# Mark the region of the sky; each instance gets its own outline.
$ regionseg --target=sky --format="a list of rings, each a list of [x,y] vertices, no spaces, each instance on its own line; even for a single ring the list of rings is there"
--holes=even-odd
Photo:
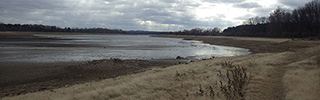
[[[162,31],[175,31],[194,28],[209,28],[218,27],[223,29],[232,26],[236,26],[242,24],[243,21],[251,17],[260,16],[268,16],[279,6],[285,9],[291,10],[299,7],[313,0],[0,0],[0,22],[5,23],[37,24],[50,25],[62,27],[74,27],[85,28],[83,27],[92,28],[97,27],[114,29],[133,30]]]

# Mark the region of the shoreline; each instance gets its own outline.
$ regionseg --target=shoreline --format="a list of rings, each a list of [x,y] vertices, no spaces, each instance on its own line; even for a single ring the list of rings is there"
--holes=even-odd
[[[243,48],[248,49],[253,53],[272,53],[283,52],[288,50],[290,49],[285,49],[283,48],[288,48],[291,46],[286,46],[279,43],[285,43],[283,42],[291,41],[291,39],[287,39],[283,38],[280,39],[276,38],[268,38],[242,37],[235,37],[217,36],[201,36],[183,35],[154,35],[152,36],[158,37],[177,38],[182,38],[188,40],[195,40],[200,41],[213,45],[217,45],[230,46]],[[270,39],[273,41],[268,41]],[[284,46],[286,47],[282,47],[282,45]]]
[[[228,61],[241,66],[247,66],[248,70],[254,75],[254,78],[248,87],[251,92],[249,92],[250,98],[268,100],[273,99],[296,98],[304,99],[309,98],[319,98],[319,95],[317,95],[320,91],[318,78],[320,78],[320,71],[315,56],[319,56],[320,52],[319,41],[310,41],[283,39],[263,39],[255,38],[233,37],[196,36],[185,36],[161,35],[160,37],[182,38],[202,41],[206,43],[217,45],[226,44],[224,45],[246,48],[251,50],[255,53],[249,55],[241,56],[217,58],[209,60],[196,61],[188,64],[183,64],[162,68],[157,67],[137,73],[123,75],[119,77],[110,79],[104,79],[100,81],[96,81],[83,84],[78,84],[73,86],[28,94],[3,99],[33,99],[37,98],[66,99],[70,98],[81,99],[91,99],[95,98],[106,99],[124,99],[139,96],[139,99],[164,98],[168,99],[197,98],[209,98],[205,96],[200,97],[196,94],[199,84],[204,87],[208,87],[217,80],[222,80],[215,75],[220,71],[224,72],[227,69],[222,67],[221,62]],[[184,75],[180,77],[174,76],[178,74]],[[214,98],[222,99],[223,96]],[[136,91],[142,92],[137,95]],[[209,79],[203,77],[212,77]],[[315,84],[310,85],[310,82]],[[84,94],[82,95],[75,95],[77,94]],[[176,96],[169,94],[175,94]]]
[[[119,76],[137,73],[145,71],[155,67],[161,68],[179,64],[189,63],[182,59],[158,59],[142,60],[138,60],[130,59],[132,60],[108,59],[100,59],[102,60],[80,61],[54,62],[22,62],[6,61],[0,62],[0,98],[9,96],[13,96],[36,92],[55,89],[64,87],[68,87],[77,84],[81,84],[89,82],[98,81],[109,78],[114,78]],[[32,35],[34,32],[24,32],[13,34],[9,33],[3,36],[0,31],[1,41],[40,41],[53,41],[57,39],[51,38],[38,38]],[[43,32],[40,34],[75,34],[73,33],[49,33]],[[75,45],[68,45],[71,46],[77,46]],[[44,46],[48,46],[46,43]],[[1,56],[6,56],[5,54]]]

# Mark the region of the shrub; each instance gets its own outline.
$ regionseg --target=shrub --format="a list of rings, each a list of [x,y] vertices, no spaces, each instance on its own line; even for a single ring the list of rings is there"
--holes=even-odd
[[[220,81],[221,86],[220,87],[221,91],[226,98],[228,100],[244,100],[245,98],[244,99],[246,92],[246,88],[248,85],[251,79],[250,74],[248,77],[247,73],[247,69],[243,67],[239,66],[236,66],[232,69],[227,71],[226,75],[228,80],[227,84],[224,85],[222,81]]]

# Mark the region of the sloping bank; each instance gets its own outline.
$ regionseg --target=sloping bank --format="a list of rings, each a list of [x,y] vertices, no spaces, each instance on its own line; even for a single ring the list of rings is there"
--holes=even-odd
[[[3,100],[17,100],[21,99],[26,100],[71,100],[110,99],[126,99],[135,100],[158,99],[169,100],[167,99],[181,100],[190,99],[188,100],[209,99],[225,99],[226,97],[222,91],[220,81],[225,85],[227,82],[226,70],[231,70],[225,64],[240,66],[247,69],[247,74],[252,76],[248,84],[243,91],[245,99],[258,100],[291,99],[289,100],[315,100],[320,97],[320,41],[314,41],[297,40],[285,39],[248,38],[230,37],[204,37],[182,36],[164,36],[167,37],[176,37],[188,39],[200,40],[212,44],[224,45],[240,47],[251,49],[254,54],[243,56],[229,57],[198,61],[186,64],[177,65],[165,68],[154,68],[145,72],[118,77],[90,83],[76,85],[69,87],[33,93],[12,97],[3,98]]]

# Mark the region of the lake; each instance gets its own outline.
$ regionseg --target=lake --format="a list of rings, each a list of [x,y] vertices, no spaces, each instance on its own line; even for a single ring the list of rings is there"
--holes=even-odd
[[[246,55],[250,53],[248,49],[233,47],[224,46],[212,45],[207,44],[200,41],[188,40],[184,40],[180,38],[172,38],[152,37],[148,35],[45,35],[35,34],[30,40],[29,38],[9,40],[9,39],[1,41],[0,46],[0,62],[8,61],[19,62],[56,62],[79,61],[86,61],[110,58],[131,59],[139,59],[143,60],[158,59],[174,59],[178,56],[191,60],[206,59],[214,57],[226,57],[231,56]]]

